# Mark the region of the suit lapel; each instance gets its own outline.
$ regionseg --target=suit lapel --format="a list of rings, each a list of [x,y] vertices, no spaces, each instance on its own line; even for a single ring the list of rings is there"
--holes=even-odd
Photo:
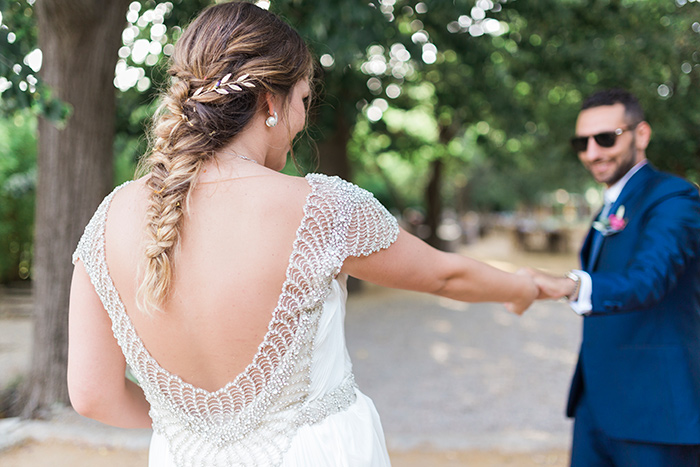
[[[620,206],[623,206],[631,196],[643,187],[647,180],[648,180],[656,170],[648,163],[642,167],[628,180],[618,198],[609,211],[611,213],[616,213]],[[595,267],[606,237],[596,230],[591,227],[582,252],[582,261],[587,259],[586,270],[593,271]],[[588,253],[584,258],[584,253]],[[587,244],[590,247],[586,248]],[[599,212],[596,217],[600,214]]]
[[[628,204],[628,200],[641,190],[643,190],[644,185],[650,180],[656,171],[649,162],[646,165],[639,169],[639,171],[632,176],[623,189],[612,209],[611,212],[615,213],[620,206]]]
[[[590,252],[588,256],[588,267],[590,270],[594,270],[599,254],[602,245],[605,238],[602,233],[592,228],[590,233],[591,237],[591,243]]]

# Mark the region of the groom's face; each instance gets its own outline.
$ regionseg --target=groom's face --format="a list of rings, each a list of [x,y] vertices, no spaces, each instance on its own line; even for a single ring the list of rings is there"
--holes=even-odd
[[[618,104],[595,107],[580,111],[576,125],[576,136],[589,137],[586,149],[578,153],[579,158],[585,167],[592,175],[596,181],[610,186],[622,178],[638,161],[637,152],[635,146],[635,131],[630,128],[625,119],[625,111],[624,104]],[[626,130],[615,137],[614,144],[610,147],[601,146],[592,136],[596,134],[614,132],[618,129]]]

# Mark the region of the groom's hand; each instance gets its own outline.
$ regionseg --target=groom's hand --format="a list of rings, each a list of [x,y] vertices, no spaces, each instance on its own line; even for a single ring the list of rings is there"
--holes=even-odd
[[[525,270],[533,279],[539,290],[538,299],[559,299],[567,296],[574,292],[576,285],[572,280],[566,277],[550,275],[531,268],[525,268]]]

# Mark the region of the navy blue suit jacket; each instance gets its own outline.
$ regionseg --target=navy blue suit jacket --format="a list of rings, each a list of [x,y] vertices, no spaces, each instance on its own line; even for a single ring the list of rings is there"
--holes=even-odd
[[[573,416],[582,392],[586,392],[595,420],[607,435],[614,438],[644,442],[679,444],[700,444],[700,198],[697,187],[677,177],[660,172],[648,164],[631,177],[610,212],[614,213],[624,204],[627,224],[623,230],[604,237],[594,229],[590,231],[581,250],[582,267],[592,278],[592,313],[584,318],[582,344],[567,407],[567,416]],[[591,249],[597,251],[591,258]]]

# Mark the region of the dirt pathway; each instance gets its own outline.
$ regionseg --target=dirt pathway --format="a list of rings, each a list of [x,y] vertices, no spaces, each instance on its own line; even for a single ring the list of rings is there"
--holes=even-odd
[[[0,464],[4,467],[34,467],[41,466],[62,467],[135,467],[147,465],[147,451],[103,448],[69,443],[46,442],[44,443],[28,443],[0,453]],[[562,450],[553,450],[544,452],[522,453],[505,453],[490,451],[472,451],[462,452],[450,451],[437,453],[426,451],[390,452],[393,467],[456,467],[467,466],[490,467],[566,467],[568,453]]]

